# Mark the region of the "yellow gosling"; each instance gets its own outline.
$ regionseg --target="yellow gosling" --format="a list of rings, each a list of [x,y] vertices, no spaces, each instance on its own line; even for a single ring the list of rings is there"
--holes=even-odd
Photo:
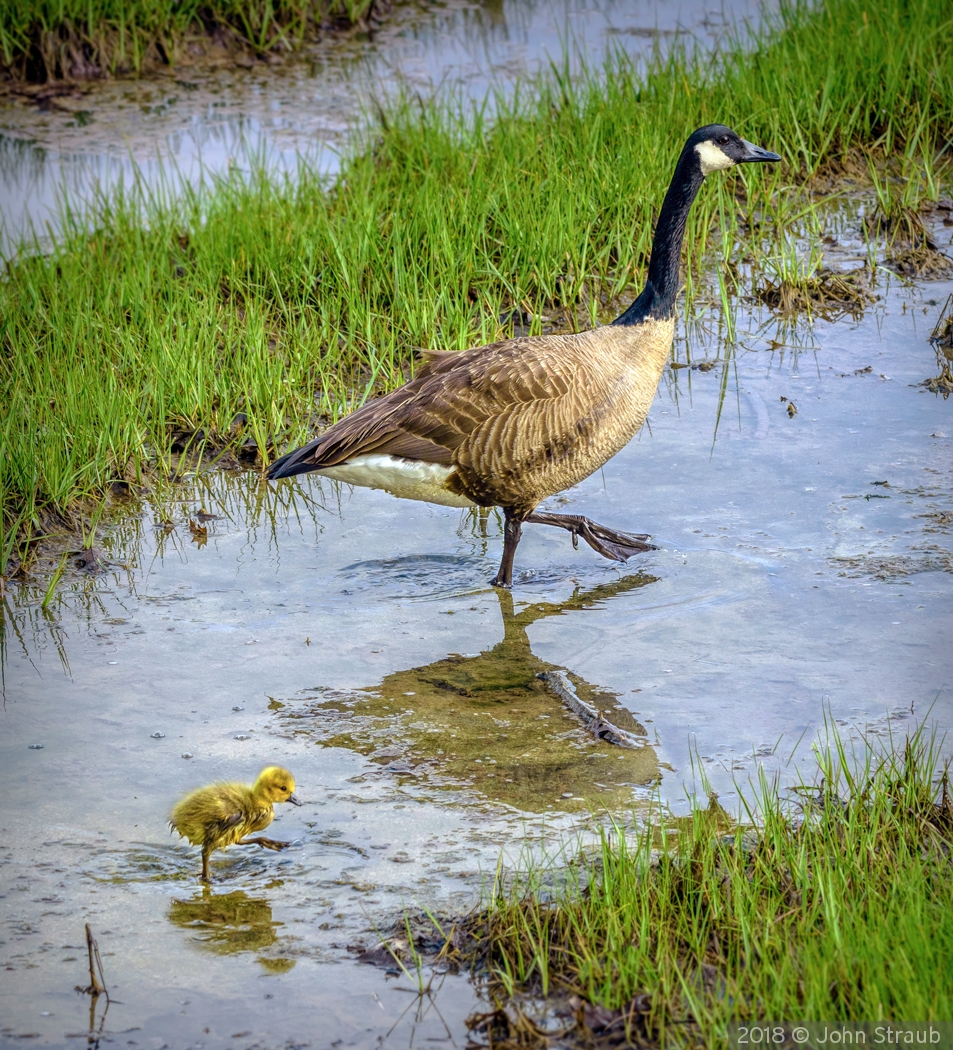
[[[300,807],[301,803],[294,795],[295,779],[287,769],[270,765],[262,771],[252,786],[236,783],[218,783],[195,790],[178,802],[170,816],[170,827],[193,844],[202,846],[202,881],[210,882],[208,863],[212,852],[233,844],[252,845],[274,850],[284,850],[290,843],[262,837],[244,839],[246,835],[262,830],[270,825],[274,818],[273,804],[288,802]]]

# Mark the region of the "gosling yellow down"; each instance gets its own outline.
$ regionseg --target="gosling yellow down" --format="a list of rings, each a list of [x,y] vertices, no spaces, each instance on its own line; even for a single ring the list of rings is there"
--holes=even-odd
[[[262,771],[253,785],[220,782],[193,791],[178,802],[170,815],[170,827],[191,843],[202,847],[202,881],[210,882],[208,866],[210,853],[233,844],[252,845],[274,850],[284,850],[290,843],[262,837],[246,839],[245,836],[264,829],[273,822],[275,803],[289,802],[299,807],[301,803],[294,794],[296,780],[287,769],[270,765]]]

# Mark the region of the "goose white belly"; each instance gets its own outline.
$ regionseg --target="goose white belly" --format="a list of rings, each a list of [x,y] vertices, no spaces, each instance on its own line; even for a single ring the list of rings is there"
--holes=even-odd
[[[397,497],[461,508],[474,506],[473,502],[463,496],[449,490],[446,486],[447,480],[454,471],[453,467],[440,464],[435,464],[382,454],[367,454],[354,457],[341,464],[317,470],[313,473],[348,484],[384,490]]]

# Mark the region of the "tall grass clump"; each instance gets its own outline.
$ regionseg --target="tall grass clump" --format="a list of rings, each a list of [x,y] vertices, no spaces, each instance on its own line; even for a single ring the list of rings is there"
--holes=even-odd
[[[576,1016],[594,1030],[612,1028],[635,1044],[725,1046],[729,1025],[754,1022],[863,1021],[921,1022],[953,1017],[953,975],[948,962],[953,946],[953,808],[936,741],[920,729],[896,752],[866,743],[859,753],[848,753],[839,737],[817,750],[817,778],[788,797],[762,778],[741,827],[729,830],[724,810],[696,808],[690,818],[650,825],[634,838],[605,834],[599,854],[565,871],[560,882],[538,866],[515,879],[509,892],[468,923],[475,950],[499,995],[577,997],[585,1007]]]
[[[213,38],[225,43],[224,33],[258,53],[294,49],[326,23],[354,25],[369,15],[377,0],[200,0],[0,0],[0,71],[22,80],[39,81],[86,78],[128,72],[140,72],[147,64],[175,65],[183,44],[190,40]]]
[[[24,514],[38,531],[43,511],[65,512],[76,499],[105,490],[111,480],[171,470],[171,448],[243,448],[266,458],[364,398],[400,384],[412,370],[417,348],[459,349],[499,337],[518,314],[539,331],[541,314],[562,315],[566,325],[590,324],[631,294],[645,273],[654,220],[679,150],[693,127],[717,119],[784,155],[785,163],[771,172],[743,170],[709,180],[692,212],[686,246],[689,293],[701,286],[708,265],[728,262],[744,237],[783,241],[800,213],[793,188],[870,152],[936,151],[953,136],[953,50],[946,45],[951,16],[945,0],[829,0],[822,4],[783,4],[756,35],[736,42],[713,59],[677,48],[642,69],[620,52],[572,79],[558,68],[487,106],[399,99],[392,102],[328,187],[304,167],[292,181],[270,174],[263,164],[173,202],[121,193],[100,202],[89,221],[74,221],[47,255],[25,245],[0,282],[0,394],[4,408],[0,493],[8,524]]]

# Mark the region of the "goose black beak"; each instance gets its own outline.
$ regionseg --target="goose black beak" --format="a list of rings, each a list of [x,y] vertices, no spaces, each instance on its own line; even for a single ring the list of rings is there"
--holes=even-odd
[[[782,159],[781,156],[756,145],[746,140],[742,139],[742,143],[745,148],[745,154],[740,158],[739,163],[758,162],[778,162]]]
[[[288,797],[287,801],[291,803],[296,806],[302,806],[302,802],[293,793]]]

